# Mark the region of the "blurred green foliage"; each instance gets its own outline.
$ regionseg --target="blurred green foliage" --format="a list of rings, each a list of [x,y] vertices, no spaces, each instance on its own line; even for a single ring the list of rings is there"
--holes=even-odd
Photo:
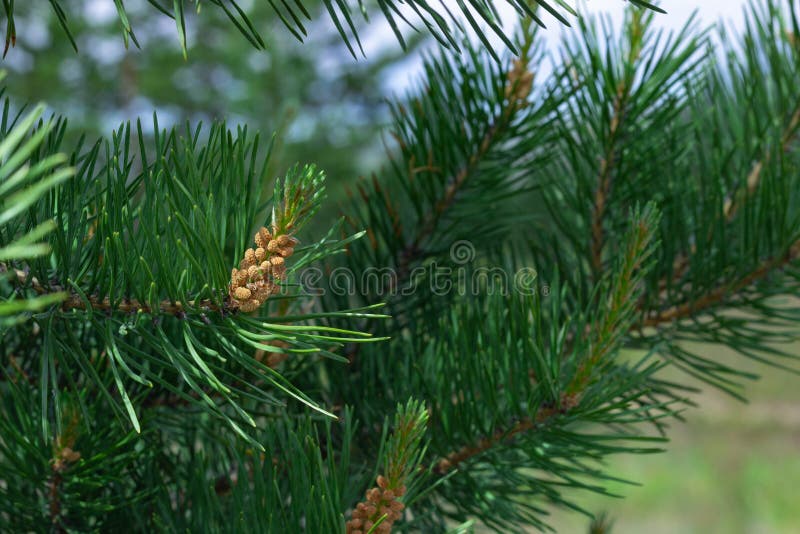
[[[139,1],[124,4],[140,49],[130,42],[126,50],[122,28],[112,0],[68,0],[61,3],[69,16],[68,23],[80,52],[74,52],[54,13],[45,2],[18,2],[15,7],[16,42],[0,65],[9,72],[7,93],[18,106],[45,100],[54,113],[64,114],[70,121],[70,133],[85,132],[91,137],[106,135],[122,121],[143,118],[145,127],[155,110],[161,126],[226,118],[229,124],[244,124],[267,135],[278,131],[279,150],[273,155],[271,176],[279,175],[296,162],[313,162],[326,171],[334,199],[357,176],[375,170],[384,154],[379,129],[388,119],[383,95],[390,93],[386,79],[397,75],[397,65],[405,55],[398,44],[364,28],[363,39],[368,57],[353,59],[332,23],[325,16],[316,21],[305,43],[300,43],[289,33],[266,2],[252,2],[247,12],[264,38],[267,50],[256,50],[239,32],[231,31],[230,23],[221,10],[186,10],[188,60],[184,59],[174,21]],[[419,35],[407,41],[412,48],[419,46],[425,38]],[[325,9],[321,2],[309,3],[312,14]]]

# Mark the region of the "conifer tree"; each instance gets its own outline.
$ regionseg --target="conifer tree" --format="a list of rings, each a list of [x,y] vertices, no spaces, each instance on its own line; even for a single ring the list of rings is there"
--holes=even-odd
[[[440,50],[428,57],[418,89],[392,103],[386,164],[380,175],[359,181],[339,220],[318,220],[327,178],[310,157],[276,178],[267,172],[272,143],[243,127],[189,125],[168,129],[127,121],[105,138],[69,141],[67,120],[40,105],[17,108],[5,99],[0,125],[0,528],[10,532],[309,532],[313,533],[466,532],[477,522],[499,533],[547,528],[553,506],[583,511],[573,500],[582,491],[605,492],[607,456],[661,452],[679,415],[693,404],[689,385],[663,378],[669,365],[741,399],[752,374],[695,346],[726,346],[744,358],[796,372],[796,356],[785,347],[798,336],[800,281],[800,7],[794,0],[752,3],[741,35],[689,21],[674,35],[653,27],[660,8],[640,0],[628,9],[622,29],[571,10],[565,2],[508,1],[520,14],[515,28],[500,26],[493,2],[458,3],[462,17],[423,1],[379,0],[378,7],[403,45],[406,16],[440,42]],[[355,22],[366,6],[323,0],[328,13],[354,57],[360,54]],[[253,47],[264,48],[258,25],[235,1],[211,0],[196,8],[222,10]],[[303,2],[272,4],[290,32],[301,39],[313,28]],[[546,51],[537,28],[547,16],[575,25],[556,51]],[[149,1],[153,8],[174,19],[185,47],[185,2]],[[4,1],[7,54],[15,53],[14,2]],[[116,2],[125,43],[138,44],[122,1]],[[71,43],[68,2],[51,1]],[[463,39],[466,24],[479,36],[477,45]],[[503,48],[492,48],[489,33],[501,37]]]

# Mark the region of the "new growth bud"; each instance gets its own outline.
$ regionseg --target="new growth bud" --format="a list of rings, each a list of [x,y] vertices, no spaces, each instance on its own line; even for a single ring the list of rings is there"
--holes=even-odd
[[[531,93],[534,75],[528,70],[526,62],[521,59],[515,59],[512,68],[507,75],[507,83],[505,89],[505,96],[512,105],[525,105],[525,102]]]

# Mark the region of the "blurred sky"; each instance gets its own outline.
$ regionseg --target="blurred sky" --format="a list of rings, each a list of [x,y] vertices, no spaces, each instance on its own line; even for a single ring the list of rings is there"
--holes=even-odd
[[[700,28],[722,21],[728,29],[740,29],[743,22],[744,7],[748,4],[747,0],[661,0],[658,4],[668,13],[656,15],[656,25],[667,30],[679,30],[696,10]],[[625,8],[630,4],[625,0],[583,0],[576,3],[571,1],[569,5],[577,5],[578,13],[608,14],[616,28],[620,26]],[[385,86],[393,92],[397,91],[401,92],[419,79],[422,62],[419,55],[415,55],[397,67],[386,81]],[[394,37],[386,22],[376,17],[372,22],[373,27],[365,40],[365,49],[369,59],[371,50],[377,50],[386,46],[397,46]],[[572,31],[545,12],[543,19],[547,27],[542,33],[552,50],[566,32]],[[495,0],[494,5],[498,8],[505,27],[510,27],[517,16],[512,7],[504,0]],[[457,0],[440,0],[454,13],[460,12]],[[499,51],[503,46],[498,38],[494,37],[490,40]]]

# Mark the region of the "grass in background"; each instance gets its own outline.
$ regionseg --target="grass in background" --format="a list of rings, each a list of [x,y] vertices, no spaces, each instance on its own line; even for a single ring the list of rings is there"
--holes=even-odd
[[[618,483],[610,484],[608,489],[626,498],[616,499],[593,495],[582,495],[578,502],[596,514],[606,510],[613,523],[613,534],[641,533],[654,534],[696,533],[745,534],[800,533],[800,377],[782,370],[745,362],[740,366],[760,374],[762,378],[748,387],[746,395],[750,402],[745,404],[706,386],[695,399],[700,406],[685,413],[686,423],[674,422],[669,433],[671,440],[663,454],[618,457],[608,465],[609,471],[616,476],[641,483],[640,487]],[[572,511],[554,511],[553,524],[560,533],[587,532],[589,520]],[[713,346],[714,358],[743,360],[734,353]],[[678,370],[668,370],[668,374],[685,383],[690,379]],[[800,342],[790,349],[795,354],[800,353]]]

